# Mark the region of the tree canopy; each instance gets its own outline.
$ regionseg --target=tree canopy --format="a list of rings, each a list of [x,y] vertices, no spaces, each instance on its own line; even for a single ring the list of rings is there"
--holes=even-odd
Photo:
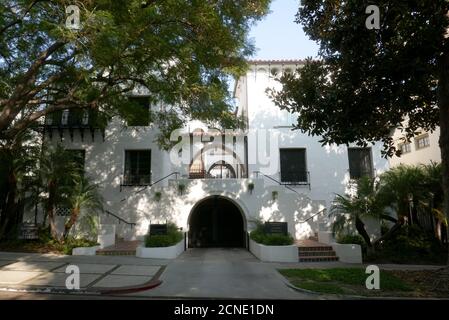
[[[269,91],[278,107],[300,114],[295,128],[312,135],[322,136],[322,144],[344,144],[355,143],[361,147],[382,140],[386,156],[401,155],[392,137],[393,129],[403,130],[407,141],[422,130],[431,131],[439,125],[442,162],[442,181],[444,193],[444,211],[449,218],[449,53],[448,18],[449,4],[448,0],[379,0],[374,2],[362,0],[303,0],[295,21],[303,25],[305,33],[313,40],[317,41],[320,47],[318,60],[308,59],[305,64],[296,74],[283,76],[280,80],[284,88],[281,92]],[[370,5],[376,5],[379,10],[379,28],[369,28],[367,23],[372,17],[367,13]]]
[[[364,145],[374,141],[384,141],[386,154],[391,155],[396,152],[391,136],[392,129],[399,128],[403,129],[408,139],[414,136],[418,130],[433,130],[439,124],[438,81],[440,77],[443,53],[449,50],[444,34],[448,25],[447,14],[449,3],[443,0],[388,1],[382,0],[373,2],[367,1],[304,0],[296,16],[296,22],[301,24],[310,39],[317,41],[320,47],[318,60],[309,59],[296,75],[286,74],[281,80],[284,89],[280,92],[271,92],[275,102],[280,107],[300,114],[295,128],[314,135],[321,135],[323,143],[335,143],[339,144],[356,143]],[[371,3],[377,5],[380,10],[380,30],[369,30],[365,23],[369,15],[364,12]]]
[[[234,119],[230,111],[232,106],[228,91],[227,80],[229,76],[236,76],[245,69],[245,58],[252,52],[253,48],[247,37],[249,26],[267,13],[270,0],[188,0],[145,1],[139,0],[85,0],[81,1],[55,0],[3,0],[0,5],[0,140],[12,140],[22,131],[49,113],[68,108],[82,108],[100,111],[107,119],[118,114],[124,118],[136,111],[125,97],[137,89],[142,90],[150,97],[152,104],[162,103],[167,107],[153,115],[153,119],[161,128],[161,132],[170,132],[172,127],[179,127],[187,119],[197,119],[205,121],[216,121],[226,126],[232,126]],[[70,5],[76,5],[80,12],[80,25],[79,29],[67,28],[66,21],[72,16],[65,9]]]

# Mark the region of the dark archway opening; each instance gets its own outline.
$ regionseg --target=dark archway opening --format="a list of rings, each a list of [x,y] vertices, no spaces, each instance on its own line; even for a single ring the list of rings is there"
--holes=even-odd
[[[246,247],[246,242],[243,219],[242,215],[238,207],[230,201],[217,196],[205,200],[196,206],[192,212],[189,222],[189,232],[188,236],[190,248],[232,247]]]

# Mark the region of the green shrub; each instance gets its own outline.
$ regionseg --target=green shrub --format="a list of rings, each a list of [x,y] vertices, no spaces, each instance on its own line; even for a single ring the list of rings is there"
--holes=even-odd
[[[269,234],[265,233],[264,227],[261,223],[257,225],[256,229],[251,232],[250,234],[250,238],[254,241],[260,244],[263,244],[269,246],[275,246],[290,245],[294,243],[294,240],[292,236],[288,234],[289,235],[275,234]]]
[[[175,245],[180,242],[183,238],[183,234],[174,223],[169,223],[167,226],[167,235],[147,235],[145,238],[145,247],[167,247]]]
[[[353,235],[347,234],[337,238],[337,243],[344,244],[357,244],[363,247],[366,247],[366,243],[363,238],[359,235]]]
[[[379,248],[376,249],[376,252],[368,257],[368,261],[379,261],[385,263],[430,264],[434,263],[439,264],[444,264],[447,260],[447,249],[435,238],[433,234],[426,232],[416,225],[404,226],[399,230],[390,238],[382,242]]]
[[[72,254],[72,250],[75,248],[80,247],[91,247],[99,244],[95,241],[92,241],[87,239],[81,238],[80,239],[76,238],[69,237],[63,242],[55,242],[54,245],[60,251],[65,254],[70,255]]]

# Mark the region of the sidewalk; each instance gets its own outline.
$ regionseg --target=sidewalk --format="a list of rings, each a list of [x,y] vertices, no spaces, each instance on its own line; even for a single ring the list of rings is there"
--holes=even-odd
[[[63,256],[47,254],[5,253],[0,251],[0,290],[16,290],[39,291],[45,290],[58,291],[67,291],[66,280],[70,274],[66,274],[66,269],[70,264],[78,267],[80,271],[80,291],[99,294],[105,292],[120,290],[129,290],[156,283],[166,264],[167,260],[145,259],[139,259],[134,257],[110,256]]]

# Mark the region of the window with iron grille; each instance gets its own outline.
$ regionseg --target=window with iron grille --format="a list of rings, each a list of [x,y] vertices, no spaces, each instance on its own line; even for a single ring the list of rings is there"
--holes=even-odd
[[[402,154],[406,154],[411,152],[411,143],[400,143],[398,146],[398,147],[401,151]]]
[[[130,97],[129,99],[132,104],[133,111],[134,112],[130,113],[132,117],[127,120],[127,126],[148,126],[150,122],[150,102],[148,97]]]
[[[280,158],[281,178],[281,182],[288,184],[304,184],[308,183],[308,176],[306,162],[306,149],[302,148],[298,148],[294,149],[280,149]]]
[[[151,150],[125,150],[125,164],[124,185],[147,185],[151,183]]]
[[[415,141],[416,145],[416,149],[422,149],[430,146],[430,144],[429,135],[427,134],[416,138]]]
[[[364,176],[373,177],[374,175],[372,161],[372,155],[371,148],[348,148],[349,165],[350,179],[359,179]]]

